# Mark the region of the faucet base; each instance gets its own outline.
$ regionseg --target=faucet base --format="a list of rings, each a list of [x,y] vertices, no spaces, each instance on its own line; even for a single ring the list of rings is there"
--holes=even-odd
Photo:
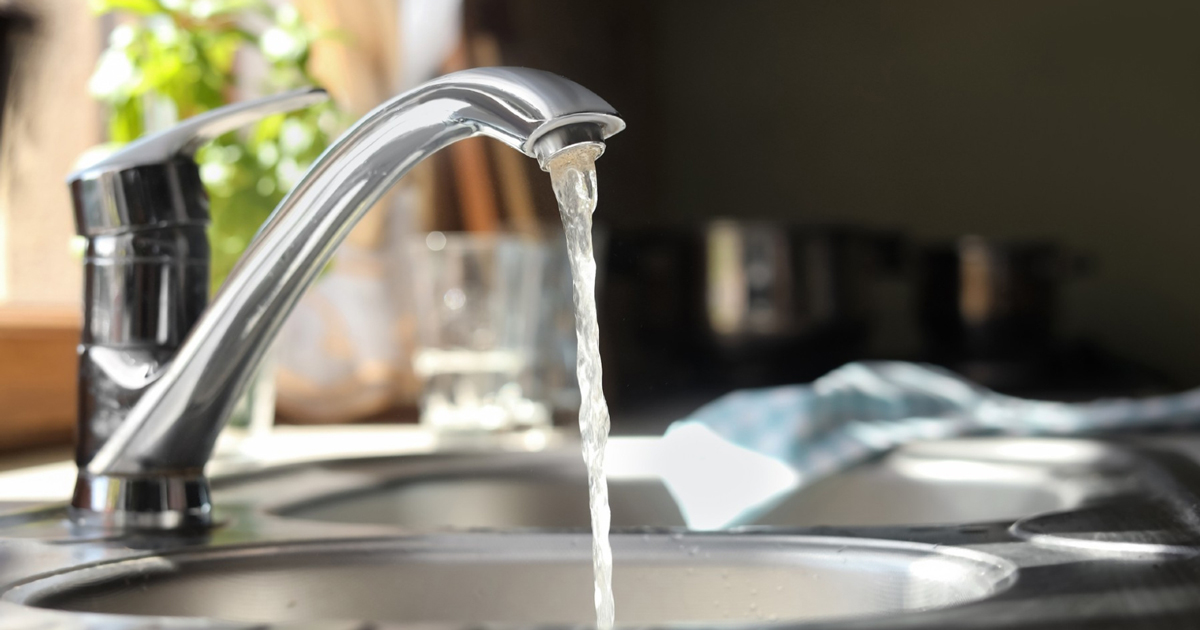
[[[153,476],[94,476],[82,471],[78,476],[72,501],[71,518],[82,525],[131,530],[173,530],[206,528],[212,525],[211,493],[208,481],[203,475]]]

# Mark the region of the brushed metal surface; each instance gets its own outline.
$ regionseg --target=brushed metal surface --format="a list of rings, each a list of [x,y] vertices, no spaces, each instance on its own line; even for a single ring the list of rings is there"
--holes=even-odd
[[[341,620],[455,624],[506,623],[531,625],[592,623],[590,540],[585,534],[496,533],[303,544],[282,544],[171,554],[98,565],[35,581],[8,592],[5,599],[39,607],[120,615],[199,617],[246,622]],[[616,534],[614,585],[621,625],[729,622],[788,622],[858,617],[949,606],[990,596],[1010,585],[1016,570],[1011,563],[988,554],[919,544],[859,539],[771,536],[648,534]]]
[[[729,533],[697,534],[677,529],[629,529],[616,534],[618,613],[622,625],[662,627],[848,627],[878,630],[981,627],[1010,630],[1112,627],[1191,627],[1200,615],[1200,531],[1194,511],[1200,496],[1200,467],[1192,453],[1091,440],[943,440],[903,449],[889,465],[918,480],[1002,478],[1030,465],[1070,509],[1011,522],[917,526],[752,527]],[[465,452],[379,457],[331,462],[319,458],[213,478],[216,529],[190,532],[96,531],[65,519],[65,506],[46,506],[0,517],[0,628],[19,630],[247,629],[265,626],[312,629],[382,627],[418,630],[480,628],[480,619],[519,619],[507,627],[545,627],[549,620],[590,625],[587,530],[422,533],[390,525],[326,522],[278,515],[279,508],[383,486],[398,476],[432,479],[453,472],[515,474],[536,461],[548,472],[564,451],[550,447],[531,460],[527,451],[480,452],[464,444]],[[641,479],[635,457],[614,461],[615,479]],[[765,583],[780,590],[782,601],[766,596]],[[384,619],[378,626],[340,619]]]
[[[1074,508],[1101,494],[1121,489],[1119,480],[1098,478],[1093,467],[1104,461],[1113,469],[1111,452],[1096,444],[1086,448],[1064,440],[1018,438],[979,438],[952,444],[919,443],[903,447],[886,457],[828,477],[781,498],[775,506],[741,523],[782,527],[932,525],[1014,520],[1035,514]],[[267,482],[250,481],[241,488],[240,495],[263,503],[277,515],[330,522],[389,525],[415,531],[482,528],[587,528],[589,521],[586,472],[577,451],[569,444],[544,452],[464,457],[432,457],[415,466],[412,458],[319,464],[294,473],[305,479],[285,489],[286,474]],[[660,527],[685,525],[680,508],[658,474],[652,440],[614,438],[610,445],[613,460],[625,462],[608,476],[614,527]]]

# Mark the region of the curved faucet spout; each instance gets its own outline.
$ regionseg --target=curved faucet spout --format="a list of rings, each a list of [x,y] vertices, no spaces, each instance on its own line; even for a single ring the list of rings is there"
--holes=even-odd
[[[117,477],[198,477],[234,404],[287,315],[358,220],[414,165],[457,140],[479,135],[491,137],[542,161],[560,148],[578,142],[600,142],[625,127],[611,105],[572,81],[544,72],[517,68],[485,68],[450,74],[397,97],[371,112],[331,146],[272,214],[178,352],[158,374],[123,422],[82,469],[75,507],[98,508],[97,481]]]

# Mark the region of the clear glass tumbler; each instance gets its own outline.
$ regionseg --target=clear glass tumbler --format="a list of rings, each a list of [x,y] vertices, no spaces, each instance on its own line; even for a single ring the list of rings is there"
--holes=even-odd
[[[432,232],[410,244],[418,335],[413,357],[414,372],[422,381],[421,422],[438,430],[494,430],[549,424],[549,412],[545,404],[534,397],[533,373],[539,324],[539,294],[546,253],[542,243],[509,236]]]

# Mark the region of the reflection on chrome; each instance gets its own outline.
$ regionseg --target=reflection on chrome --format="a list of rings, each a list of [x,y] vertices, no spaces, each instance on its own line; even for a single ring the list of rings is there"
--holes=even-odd
[[[169,352],[147,372],[153,384],[135,391],[99,389],[97,404],[108,410],[105,426],[83,421],[83,437],[77,458],[80,474],[73,503],[79,517],[108,525],[156,528],[203,526],[211,522],[209,490],[202,471],[233,405],[290,311],[352,227],[395,182],[419,162],[456,141],[473,136],[489,136],[539,161],[578,142],[599,143],[625,126],[610,105],[583,87],[550,73],[518,68],[483,68],[444,76],[399,96],[368,114],[326,151],[268,219],[223,286],[172,357]],[[75,175],[76,201],[86,208],[111,208],[104,184],[128,166],[118,152],[107,169],[97,167]],[[151,298],[130,293],[135,304]],[[126,148],[136,150],[154,139]]]

